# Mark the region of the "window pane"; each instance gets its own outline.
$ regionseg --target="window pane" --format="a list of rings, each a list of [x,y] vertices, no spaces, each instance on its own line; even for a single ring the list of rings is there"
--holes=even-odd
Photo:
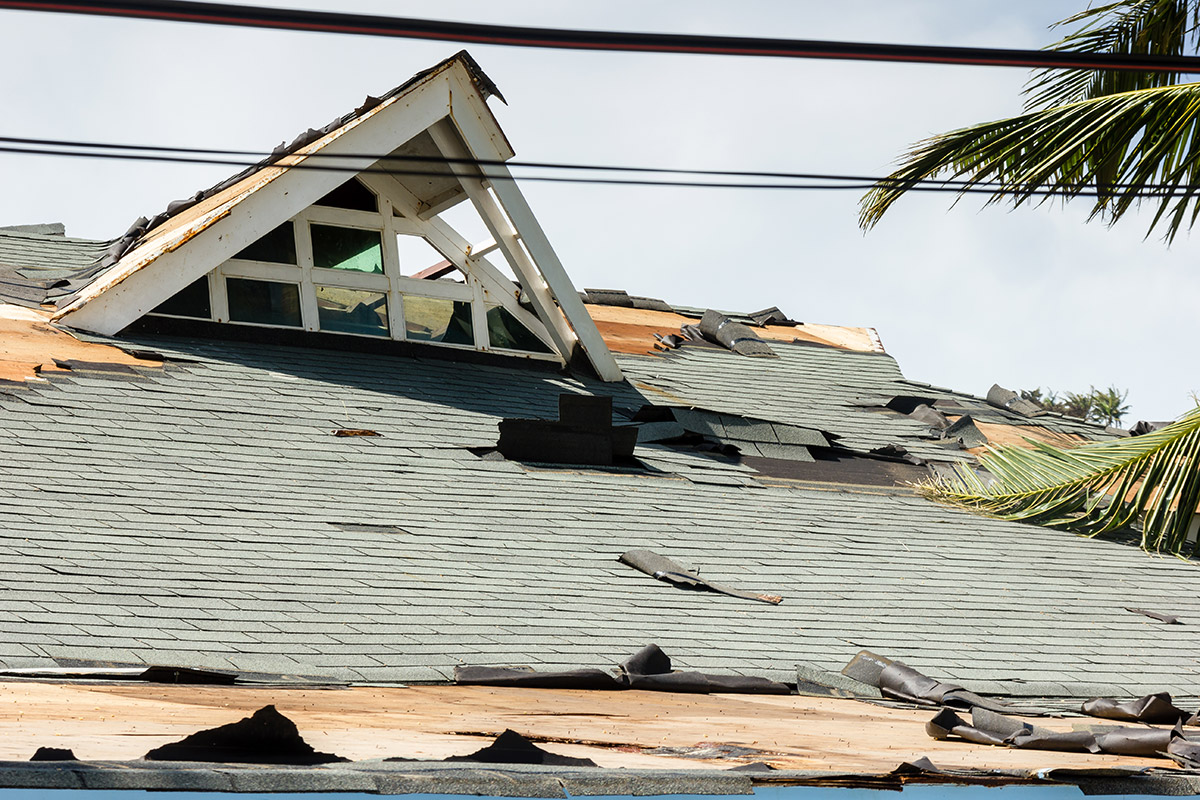
[[[474,344],[470,302],[405,295],[404,300],[405,321],[407,338],[411,340],[470,345]]]
[[[350,270],[379,274],[383,274],[381,236],[379,231],[348,228],[314,224],[310,226],[315,267]]]
[[[315,286],[320,330],[327,331],[384,336],[389,336],[386,295],[381,293],[334,287]]]
[[[152,313],[194,318],[211,319],[211,311],[208,276],[204,276],[186,287],[154,309]]]
[[[293,223],[289,221],[284,223],[237,254],[234,258],[275,263],[292,264],[297,263]]]
[[[297,327],[301,326],[300,298],[298,285],[274,282],[233,278],[227,278],[226,283],[230,320],[235,321]]]
[[[548,353],[552,351],[510,312],[502,306],[492,306],[487,311],[488,332],[489,342],[492,347],[540,353]]]
[[[377,212],[377,203],[375,195],[360,182],[356,179],[352,178],[314,203],[314,205],[372,212]]]

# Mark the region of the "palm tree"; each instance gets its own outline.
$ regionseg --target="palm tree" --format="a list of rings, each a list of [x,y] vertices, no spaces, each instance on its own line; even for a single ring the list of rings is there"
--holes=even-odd
[[[1091,217],[1115,222],[1141,202],[1157,207],[1149,228],[1161,227],[1168,242],[1200,218],[1200,83],[1181,82],[1179,74],[1070,70],[1038,72],[1026,86],[1027,104],[1022,114],[941,134],[915,144],[890,176],[876,184],[861,201],[860,225],[871,229],[904,192],[930,179],[955,179],[963,189],[989,192],[989,202],[1010,201],[1016,206],[1053,196],[1093,198]],[[1143,548],[1200,556],[1192,529],[1200,503],[1200,411],[1199,407],[1171,425],[1140,437],[1090,443],[1067,451],[1029,440],[1029,447],[990,447],[979,459],[983,476],[961,462],[956,477],[936,479],[920,487],[935,499],[994,516],[1094,534],[1126,527],[1140,527]],[[1050,49],[1063,51],[1169,55],[1200,51],[1200,0],[1118,0],[1094,6],[1059,23],[1075,29]],[[1102,403],[1088,406],[1088,414],[1116,420],[1125,412],[1123,392],[1092,390]]]
[[[1000,518],[1072,530],[1089,535],[1126,528],[1140,527],[1142,547],[1192,556],[1200,555],[1200,544],[1193,537],[1192,529],[1200,501],[1200,407],[1176,422],[1141,436],[1091,443],[1067,450],[1029,440],[1030,447],[991,447],[978,458],[987,475],[981,477],[964,462],[956,464],[956,475],[932,480],[917,487],[935,500]]]
[[[943,177],[963,181],[962,188],[990,192],[989,202],[1011,200],[1015,206],[1053,196],[1095,198],[1091,216],[1113,222],[1142,202],[1158,205],[1150,229],[1162,225],[1168,241],[1200,217],[1200,83],[1181,83],[1178,73],[1068,70],[1037,72],[1026,87],[1027,103],[1023,114],[941,134],[915,144],[892,174],[875,185],[861,201],[860,225],[871,229],[899,197],[920,182]],[[1200,50],[1200,0],[1119,0],[1092,7],[1057,24],[1077,28],[1049,49],[1123,54],[1179,55]]]

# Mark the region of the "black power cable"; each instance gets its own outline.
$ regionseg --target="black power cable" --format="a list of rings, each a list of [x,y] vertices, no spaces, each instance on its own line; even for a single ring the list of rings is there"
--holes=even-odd
[[[1200,186],[1182,185],[1139,185],[1117,184],[1101,187],[1091,185],[1048,189],[1036,188],[1026,190],[1013,184],[927,179],[910,182],[880,177],[810,173],[753,172],[593,165],[573,165],[538,162],[506,162],[482,160],[390,155],[308,154],[298,164],[282,164],[212,157],[203,154],[236,154],[247,152],[165,147],[88,144],[89,149],[68,149],[69,144],[60,140],[19,139],[15,137],[0,137],[0,142],[25,142],[54,141],[54,147],[22,146],[0,144],[0,153],[97,159],[263,168],[274,166],[289,169],[432,177],[447,177],[445,171],[394,166],[371,166],[361,168],[309,162],[323,156],[339,160],[366,159],[389,162],[458,163],[479,166],[497,165],[552,168],[563,170],[599,170],[608,172],[661,173],[704,176],[751,177],[775,178],[777,182],[697,181],[665,179],[580,177],[557,175],[499,175],[479,173],[481,179],[601,185],[760,190],[840,190],[863,191],[891,183],[908,191],[993,194],[1002,189],[1031,196],[1091,197],[1106,196],[1123,189],[1134,188],[1147,197],[1185,196],[1200,193]],[[130,152],[152,150],[158,152]]]
[[[496,45],[580,50],[754,56],[996,66],[1054,69],[1096,69],[1185,73],[1200,73],[1200,58],[1192,56],[1086,53],[1034,50],[844,42],[753,37],[557,29],[485,24],[324,11],[312,11],[177,0],[0,0],[0,9],[7,9],[93,15],[286,30],[420,39]]]

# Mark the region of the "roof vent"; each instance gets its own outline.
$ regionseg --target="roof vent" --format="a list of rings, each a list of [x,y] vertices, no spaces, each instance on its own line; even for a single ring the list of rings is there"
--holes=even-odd
[[[505,458],[522,461],[582,465],[610,466],[632,457],[637,438],[637,428],[633,426],[612,426],[612,397],[572,394],[561,394],[559,398],[559,420],[505,419],[499,423],[499,451]]]

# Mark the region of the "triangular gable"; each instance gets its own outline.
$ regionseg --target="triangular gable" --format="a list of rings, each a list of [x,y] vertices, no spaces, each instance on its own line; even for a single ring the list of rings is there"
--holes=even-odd
[[[229,299],[241,280],[280,281],[298,286],[303,329],[348,331],[321,326],[317,295],[324,289],[358,290],[395,316],[387,325],[391,338],[421,341],[420,326],[406,325],[400,308],[442,299],[470,305],[472,344],[478,350],[506,349],[486,332],[499,313],[513,330],[520,328],[544,342],[551,356],[565,364],[583,356],[603,380],[621,380],[621,373],[530,208],[503,163],[515,155],[485,101],[494,88],[464,52],[427,71],[314,140],[173,215],[144,234],[55,317],[62,325],[112,336],[210,275],[213,321],[231,322]],[[297,235],[297,257],[291,273],[246,258],[247,250],[289,222],[327,238],[338,236],[320,228],[378,230],[384,267],[379,277],[350,277],[344,263],[322,264],[322,242]],[[396,236],[416,236],[426,241],[466,278],[459,284],[401,274],[395,254]],[[472,204],[493,238],[482,247],[469,242],[437,215],[464,199]],[[353,201],[318,204],[331,193],[356,191],[353,179],[379,198],[376,212],[353,208]],[[519,290],[488,258],[501,258],[519,282]],[[439,159],[480,160],[496,164],[450,163]],[[438,159],[429,163],[398,159],[406,155]]]

